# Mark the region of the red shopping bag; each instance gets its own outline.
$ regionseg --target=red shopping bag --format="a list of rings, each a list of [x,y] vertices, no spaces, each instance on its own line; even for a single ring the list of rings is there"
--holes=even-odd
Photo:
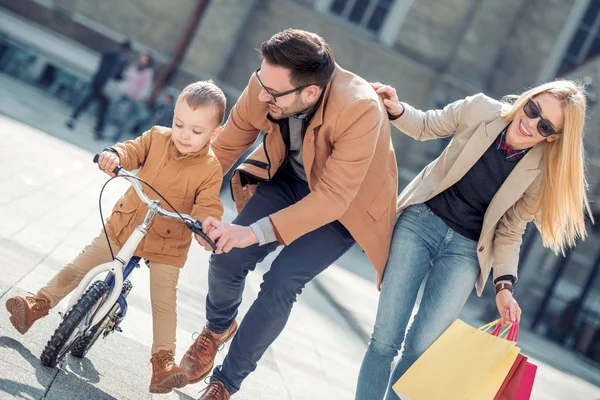
[[[519,389],[522,378],[527,361],[527,357],[519,354],[512,367],[509,373],[503,383],[498,392],[494,398],[494,400],[516,400],[517,393]]]
[[[527,362],[526,363],[520,383],[515,400],[529,400],[531,395],[534,382],[537,370],[537,365]]]
[[[499,390],[494,400],[529,400],[531,395],[533,385],[537,369],[537,366],[529,362],[527,357],[519,354],[505,380]],[[512,327],[507,339],[517,342],[519,330],[519,326],[517,321]],[[491,334],[497,336],[500,332],[501,328],[499,325]]]

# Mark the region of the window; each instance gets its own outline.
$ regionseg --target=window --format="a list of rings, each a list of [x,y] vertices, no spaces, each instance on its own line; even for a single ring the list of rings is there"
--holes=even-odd
[[[596,56],[600,55],[600,0],[590,0],[588,5],[572,37],[571,41],[566,50],[558,71],[559,76],[566,73]]]
[[[379,33],[384,25],[384,23],[394,4],[395,0],[331,0],[329,7],[329,12],[339,16],[374,33]]]

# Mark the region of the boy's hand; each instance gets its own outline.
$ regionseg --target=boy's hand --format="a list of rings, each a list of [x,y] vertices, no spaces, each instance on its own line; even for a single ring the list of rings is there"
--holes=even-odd
[[[215,229],[218,228],[221,223],[219,220],[212,217],[207,217],[202,224],[202,229],[204,233],[210,237],[210,233]],[[199,235],[195,234],[194,236],[200,245],[207,251],[213,251],[213,248]]]
[[[100,154],[98,160],[98,164],[99,168],[112,177],[116,175],[112,171],[119,165],[120,161],[118,156],[112,152],[105,151]]]

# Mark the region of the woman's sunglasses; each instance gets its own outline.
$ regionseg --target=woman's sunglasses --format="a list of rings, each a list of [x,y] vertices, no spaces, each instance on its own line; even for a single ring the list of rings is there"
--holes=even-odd
[[[537,125],[537,130],[543,137],[547,137],[556,134],[558,134],[550,121],[542,117],[541,116],[541,112],[539,108],[532,98],[529,98],[527,102],[523,108],[524,113],[526,114],[528,118],[535,119],[539,117],[540,119]]]

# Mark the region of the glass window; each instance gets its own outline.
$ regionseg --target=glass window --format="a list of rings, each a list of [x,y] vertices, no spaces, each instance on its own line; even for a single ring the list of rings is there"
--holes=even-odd
[[[577,67],[593,57],[600,55],[600,0],[591,0],[570,43],[565,52],[558,71],[559,76],[564,74]]]
[[[375,33],[379,33],[391,8],[394,4],[394,0],[333,0],[328,8],[330,12],[366,29]]]

